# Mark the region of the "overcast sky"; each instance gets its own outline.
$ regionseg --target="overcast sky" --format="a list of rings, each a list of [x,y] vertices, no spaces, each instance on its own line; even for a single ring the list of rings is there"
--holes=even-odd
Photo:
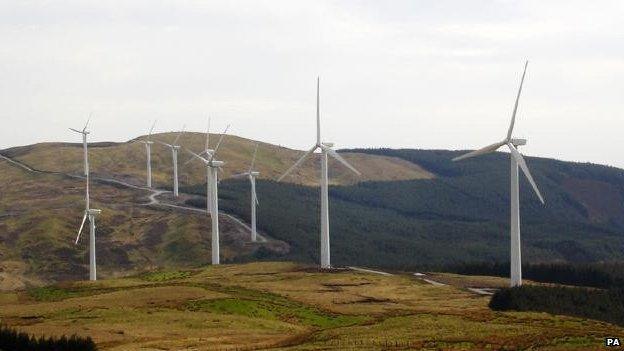
[[[153,119],[158,119],[157,131],[179,130],[185,123],[190,130],[204,131],[208,114],[216,131],[231,123],[233,134],[295,148],[307,148],[314,142],[315,78],[320,74],[323,140],[336,142],[336,147],[374,147],[463,149],[480,147],[504,138],[525,58],[530,61],[518,115],[515,135],[530,139],[521,151],[529,155],[624,166],[624,1],[396,1],[258,1],[0,1],[0,148],[46,141],[80,141],[67,127],[82,127],[90,111],[94,112],[91,141],[124,141],[146,133]]]

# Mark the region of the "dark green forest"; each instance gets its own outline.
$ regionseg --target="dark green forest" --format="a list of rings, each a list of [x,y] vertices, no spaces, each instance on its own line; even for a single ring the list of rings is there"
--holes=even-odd
[[[361,149],[352,151],[398,157],[417,164],[438,176],[434,179],[382,182],[365,182],[350,186],[330,186],[331,262],[336,265],[358,265],[396,269],[424,269],[471,262],[507,262],[509,253],[509,155],[502,152],[459,162],[449,161],[462,152],[430,150]],[[521,178],[521,217],[523,262],[532,264],[554,262],[596,262],[624,260],[624,171],[613,167],[559,161],[550,159],[527,157],[527,162],[546,200],[545,206],[540,203],[525,178]],[[319,188],[262,180],[258,180],[257,187],[260,204],[258,211],[258,228],[272,237],[288,242],[293,247],[289,255],[277,257],[262,251],[256,254],[262,259],[290,259],[308,262],[318,261]],[[249,184],[245,181],[224,180],[220,185],[220,208],[248,221],[250,216],[249,201]],[[197,185],[183,190],[204,195],[204,185]],[[203,207],[200,201],[192,204]]]
[[[85,338],[74,335],[69,337],[65,336],[57,337],[47,337],[43,336],[37,337],[23,332],[19,332],[12,328],[5,326],[0,326],[0,350],[13,351],[85,351],[98,350],[95,344],[90,337]]]
[[[607,289],[618,288],[624,288],[624,262],[598,262],[596,263],[557,263],[525,264],[522,268],[523,278],[538,282]],[[510,266],[509,262],[504,263],[492,262],[477,262],[443,266],[438,270],[442,272],[451,272],[464,275],[478,275],[508,277],[510,273]]]
[[[600,320],[619,325],[624,325],[624,289],[611,289],[607,290],[565,287],[526,286],[501,289],[494,294],[489,304],[490,308],[496,310],[535,311]]]

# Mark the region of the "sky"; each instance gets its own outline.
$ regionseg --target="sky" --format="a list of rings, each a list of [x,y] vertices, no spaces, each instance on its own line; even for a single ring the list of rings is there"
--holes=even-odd
[[[521,151],[528,155],[611,165],[624,168],[624,115],[624,1],[452,1],[448,0],[338,1],[255,0],[211,1],[18,1],[0,0],[0,149],[46,141],[80,142],[80,137],[66,128],[80,128],[92,112],[90,141],[125,141],[147,133],[154,119],[157,132],[180,130],[205,131],[209,115],[215,133],[230,124],[232,134],[303,150],[314,144],[316,77],[320,75],[322,130],[323,140],[334,142],[337,148],[378,147],[436,149],[474,149],[505,138],[525,59],[530,61],[518,111],[515,136],[529,139]]]

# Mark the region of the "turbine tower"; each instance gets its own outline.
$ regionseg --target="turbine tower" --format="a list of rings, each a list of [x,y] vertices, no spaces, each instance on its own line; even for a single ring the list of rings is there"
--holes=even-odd
[[[320,181],[321,195],[321,222],[320,239],[321,243],[320,247],[321,251],[320,264],[321,268],[331,268],[330,255],[329,213],[328,197],[328,156],[331,156],[359,176],[361,173],[347,162],[345,159],[332,149],[333,143],[321,141],[320,120],[320,111],[319,78],[317,78],[317,84],[316,117],[317,121],[316,142],[312,147],[281,176],[278,178],[278,182],[283,179],[295,169],[300,166],[307,157],[312,154],[318,149],[321,149],[321,177]]]
[[[251,241],[255,243],[257,239],[256,218],[256,208],[259,204],[257,197],[256,188],[256,177],[261,174],[257,171],[253,170],[255,162],[258,147],[258,143],[256,143],[251,163],[248,171],[247,172],[234,175],[232,178],[242,178],[246,177],[249,179],[251,188]]]
[[[83,129],[82,130],[78,130],[73,128],[69,128],[70,130],[80,134],[82,135],[83,146],[84,170],[84,175],[87,176],[88,174],[89,169],[88,162],[88,154],[87,135],[91,132],[87,131],[87,128],[91,118],[91,113]]]
[[[222,134],[214,150],[210,150],[207,148],[201,153],[207,153],[205,158],[194,152],[187,150],[193,157],[198,159],[205,164],[207,171],[207,190],[206,194],[207,198],[207,214],[210,214],[212,227],[212,247],[211,245],[212,261],[212,265],[220,265],[220,259],[219,235],[218,208],[218,173],[225,162],[216,160],[215,157],[220,146],[229,127],[229,124]]]
[[[492,144],[452,159],[458,161],[464,159],[494,152],[502,146],[506,145],[510,151],[511,175],[510,203],[511,215],[510,222],[511,248],[510,261],[511,265],[510,274],[510,284],[512,287],[522,285],[521,248],[519,200],[519,187],[518,166],[522,170],[542,204],[544,204],[544,200],[529,170],[523,157],[516,148],[527,143],[525,139],[520,139],[512,138],[518,104],[528,64],[528,61],[526,61],[515,103],[512,114],[511,122],[506,137],[502,141]]]
[[[178,168],[177,159],[178,151],[181,147],[177,143],[180,137],[184,132],[184,125],[180,132],[179,132],[173,142],[173,143],[169,144],[158,140],[154,140],[161,144],[170,148],[172,153],[173,173],[173,193],[174,197],[178,197]]]
[[[97,209],[90,209],[90,201],[89,186],[90,176],[88,164],[87,139],[88,131],[86,130],[90,119],[90,117],[82,131],[71,128],[69,129],[76,132],[82,134],[83,138],[84,162],[84,171],[86,183],[85,202],[85,210],[75,243],[77,245],[85,223],[88,217],[90,227],[89,246],[89,274],[90,280],[97,280],[96,265],[95,230],[96,232],[95,217],[101,213],[101,210]]]
[[[147,187],[150,188],[152,187],[152,182],[151,161],[151,146],[153,143],[151,140],[151,136],[156,123],[156,121],[154,121],[148,135],[146,139],[142,140],[146,147],[147,175]]]

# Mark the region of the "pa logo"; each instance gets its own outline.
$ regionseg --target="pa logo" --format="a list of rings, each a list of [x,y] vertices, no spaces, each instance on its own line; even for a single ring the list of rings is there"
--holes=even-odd
[[[617,347],[622,346],[622,344],[619,338],[613,337],[608,337],[606,338],[605,339],[605,346],[610,347]]]

